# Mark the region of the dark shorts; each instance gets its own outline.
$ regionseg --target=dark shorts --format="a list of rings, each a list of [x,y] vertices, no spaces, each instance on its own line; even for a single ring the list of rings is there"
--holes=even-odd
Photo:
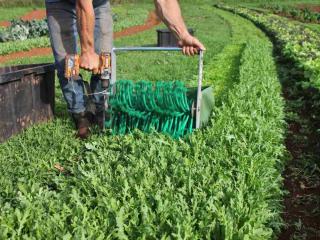
[[[73,4],[75,4],[76,0],[46,0],[46,3],[62,2],[69,2]],[[109,0],[93,0],[93,6],[96,7],[97,7],[106,3]]]

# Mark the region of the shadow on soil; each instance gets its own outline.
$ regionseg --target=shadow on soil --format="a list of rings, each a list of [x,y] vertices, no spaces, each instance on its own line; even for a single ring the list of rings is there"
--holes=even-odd
[[[308,80],[305,80],[302,72],[297,71],[293,63],[284,58],[276,51],[275,56],[277,63],[279,78],[281,82],[283,95],[286,105],[285,111],[286,115],[287,130],[285,143],[288,153],[288,159],[283,173],[284,181],[284,187],[287,194],[284,200],[284,211],[282,215],[285,225],[279,237],[279,240],[301,239],[320,239],[320,139],[320,90],[308,86]]]

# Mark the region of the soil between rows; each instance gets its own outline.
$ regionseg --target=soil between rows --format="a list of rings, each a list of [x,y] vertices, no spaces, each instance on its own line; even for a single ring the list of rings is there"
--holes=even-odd
[[[302,86],[300,81],[304,79],[303,73],[294,69],[292,64],[282,57],[278,57],[279,75],[283,88],[283,94],[286,104],[286,121],[288,125],[285,143],[289,156],[283,175],[284,179],[284,187],[288,192],[284,200],[284,211],[282,215],[286,225],[279,236],[279,240],[301,239],[310,240],[315,240],[320,239],[320,162],[320,132],[316,130],[320,128],[320,111],[319,113],[320,94],[319,90],[311,87],[306,88]]]
[[[297,4],[299,5],[295,5],[300,9],[308,9],[314,12],[319,12],[320,14],[320,5],[312,4]]]

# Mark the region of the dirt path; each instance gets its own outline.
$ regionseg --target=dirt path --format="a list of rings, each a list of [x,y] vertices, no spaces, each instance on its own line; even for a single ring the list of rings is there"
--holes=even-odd
[[[128,36],[136,34],[150,29],[157,25],[159,25],[161,22],[154,11],[151,11],[144,25],[139,25],[127,28],[119,32],[115,32],[114,34],[114,38],[116,38]]]
[[[143,25],[139,25],[127,28],[119,32],[115,32],[114,35],[114,39],[122,37],[130,36],[150,29],[160,24],[161,22],[157,17],[157,16],[154,11],[151,11],[147,19]],[[39,56],[43,56],[52,54],[51,48],[35,48],[28,51],[15,52],[7,55],[1,56],[0,57],[0,64],[14,59],[21,58]]]
[[[43,56],[52,54],[52,52],[51,48],[35,48],[28,51],[15,52],[8,55],[0,56],[0,64],[4,63],[11,60],[19,58],[23,58],[37,56]]]
[[[300,9],[306,9],[306,8],[310,10],[311,11],[315,12],[319,12],[320,14],[320,5],[312,4],[297,4],[299,5],[295,5]]]
[[[46,10],[44,9],[37,9],[39,10],[34,10],[28,13],[21,17],[22,19],[22,20],[26,21],[35,20],[40,20],[46,18]]]
[[[1,21],[0,23],[0,27],[6,27],[10,26],[10,22],[8,21]]]
[[[286,224],[278,240],[302,239],[305,240],[320,240],[320,130],[320,107],[320,91],[311,87],[307,88],[303,88],[299,82],[303,78],[303,74],[292,69],[293,65],[282,59],[279,61],[280,69],[279,74],[283,87],[283,95],[286,101],[286,120],[288,125],[288,129],[285,143],[289,154],[289,158],[283,175],[285,179],[284,183],[285,189],[289,192],[284,201],[285,208],[282,216]]]
[[[39,10],[34,10],[26,14],[21,17],[20,18],[25,21],[36,20],[40,20],[45,18],[46,16],[46,10],[42,9],[37,9]],[[5,27],[11,26],[10,25],[10,21],[1,21],[0,24],[0,26]]]

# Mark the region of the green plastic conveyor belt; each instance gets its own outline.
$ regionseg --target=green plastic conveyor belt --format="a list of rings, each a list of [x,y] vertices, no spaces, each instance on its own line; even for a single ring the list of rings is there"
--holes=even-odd
[[[162,81],[154,83],[146,81],[140,81],[136,83],[126,80],[121,80],[116,82],[115,90],[115,94],[110,96],[109,101],[109,108],[108,112],[110,119],[106,124],[106,127],[111,128],[115,134],[125,134],[137,128],[145,132],[149,132],[154,130],[168,134],[175,138],[181,137],[192,132],[193,124],[193,119],[191,111],[193,101],[187,98],[187,89],[182,82],[177,81],[175,82]]]
[[[182,82],[177,81],[173,82],[167,81],[162,81],[153,83],[148,81],[140,81],[135,83],[129,80],[121,80],[116,82],[115,87],[115,94],[111,95],[109,99],[109,108],[107,112],[109,119],[106,123],[106,128],[111,128],[114,134],[125,134],[130,132],[135,129],[139,129],[145,132],[149,132],[153,130],[168,134],[175,138],[179,138],[191,133],[195,126],[194,104],[196,100],[197,88],[190,89],[186,88]],[[202,90],[202,99],[200,120],[201,126],[205,126],[208,122],[214,105],[213,91],[212,87],[204,87]]]

